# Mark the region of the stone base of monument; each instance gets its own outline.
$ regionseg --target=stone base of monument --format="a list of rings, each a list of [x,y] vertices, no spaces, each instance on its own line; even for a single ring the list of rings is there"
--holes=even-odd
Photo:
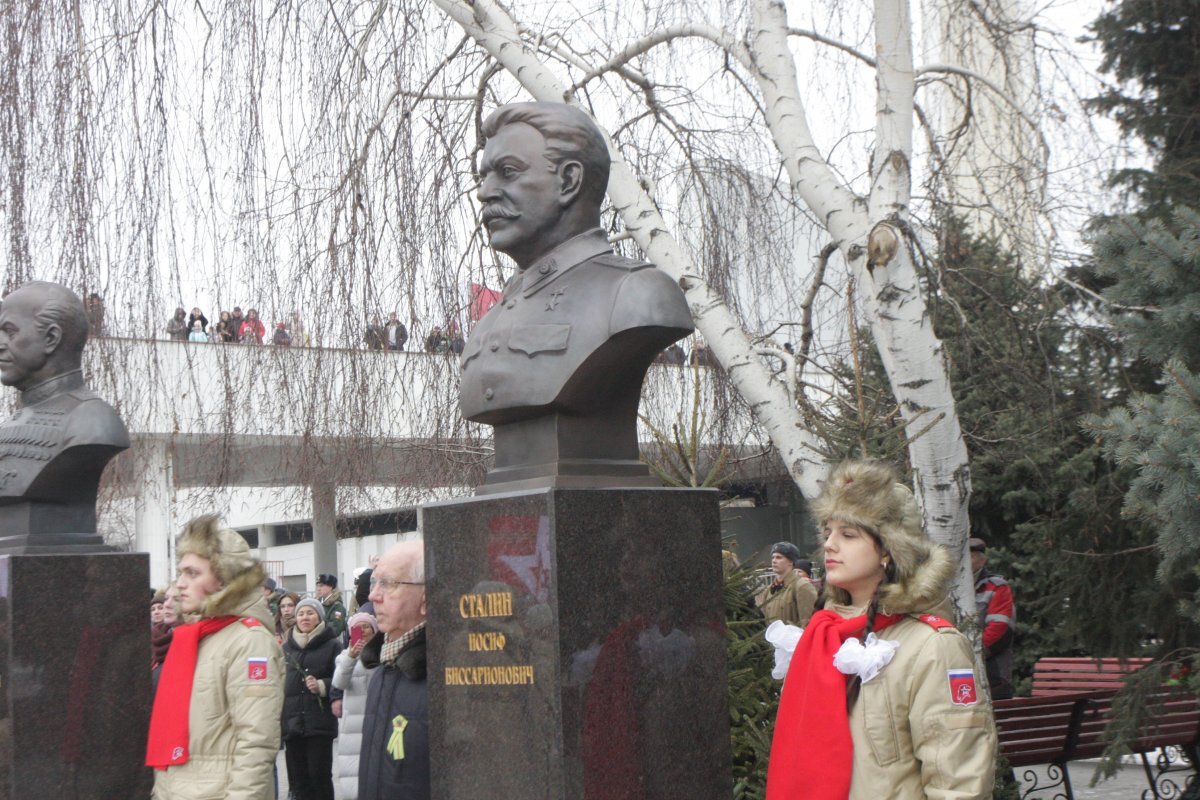
[[[570,489],[554,488],[435,503],[421,509],[425,543],[429,637],[430,735],[433,799],[578,800],[727,800],[732,792],[718,504],[715,491],[667,489]]]
[[[0,800],[51,798],[58,800],[105,800],[148,797],[151,778],[143,763],[151,697],[149,634],[149,566],[146,554],[113,553],[88,555],[0,555]]]

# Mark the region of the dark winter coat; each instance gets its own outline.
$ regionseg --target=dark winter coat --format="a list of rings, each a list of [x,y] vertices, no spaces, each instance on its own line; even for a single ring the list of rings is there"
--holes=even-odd
[[[335,633],[327,627],[320,631],[302,649],[294,640],[297,629],[293,626],[282,646],[287,670],[284,688],[284,701],[281,718],[283,739],[318,736],[336,738],[338,730],[338,722],[332,711],[332,702],[329,696],[337,656],[341,649],[341,645]],[[322,697],[308,690],[305,684],[306,674],[324,682],[327,696]]]
[[[202,323],[202,330],[207,332],[209,327],[209,321],[206,316],[202,313],[198,316],[193,313],[188,315],[187,326],[187,330],[190,332],[193,328],[193,323],[198,320]]]
[[[369,685],[359,761],[359,800],[428,800],[430,796],[429,709],[426,673],[426,641],[423,629],[402,652],[393,664],[376,669]],[[398,715],[406,720],[403,730],[403,760],[394,759],[387,748]],[[364,648],[360,659],[366,668],[377,666],[384,635],[376,635]]]

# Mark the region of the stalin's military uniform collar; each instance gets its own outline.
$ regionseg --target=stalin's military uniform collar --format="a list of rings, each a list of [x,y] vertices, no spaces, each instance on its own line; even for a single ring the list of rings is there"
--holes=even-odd
[[[520,291],[524,297],[528,298],[576,266],[593,257],[612,253],[612,249],[603,230],[597,227],[575,236],[562,243],[527,267],[519,276],[520,280],[513,280],[506,289],[505,296],[511,293],[506,290]]]
[[[29,406],[37,404],[60,394],[76,390],[84,387],[84,381],[82,371],[77,369],[59,375],[42,382],[26,390],[21,393],[21,406]]]

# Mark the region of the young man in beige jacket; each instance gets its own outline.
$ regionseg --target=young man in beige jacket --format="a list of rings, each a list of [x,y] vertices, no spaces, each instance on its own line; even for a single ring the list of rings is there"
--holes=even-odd
[[[153,800],[274,800],[275,792],[273,768],[279,747],[284,674],[283,654],[274,636],[274,622],[260,588],[266,579],[260,563],[251,556],[246,542],[236,531],[219,527],[215,516],[204,516],[190,522],[177,543],[179,604],[186,623],[177,627],[162,671],[152,713],[146,763],[155,769]]]

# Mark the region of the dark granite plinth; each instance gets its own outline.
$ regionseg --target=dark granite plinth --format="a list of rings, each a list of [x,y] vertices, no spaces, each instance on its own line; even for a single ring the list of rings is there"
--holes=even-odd
[[[89,555],[36,555],[0,556],[0,800],[51,798],[58,800],[107,800],[146,797],[147,771],[142,767],[150,707],[148,557],[144,554],[113,553]]]
[[[644,489],[548,489],[439,503],[422,508],[426,553],[433,797],[437,800],[725,800],[732,795],[717,494],[708,490]]]
[[[114,548],[105,544],[102,537],[95,533],[43,533],[41,534],[23,534],[0,537],[0,555],[25,555],[52,554],[73,555],[107,553],[117,552]],[[0,523],[0,530],[6,529]]]

